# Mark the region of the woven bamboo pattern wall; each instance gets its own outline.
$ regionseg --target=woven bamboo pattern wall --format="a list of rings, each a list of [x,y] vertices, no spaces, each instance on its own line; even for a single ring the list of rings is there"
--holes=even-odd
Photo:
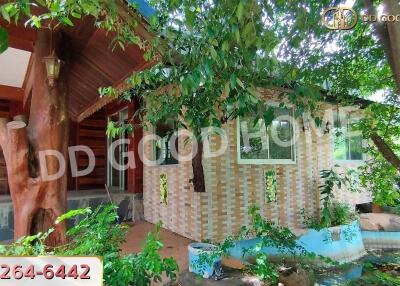
[[[241,226],[249,223],[248,210],[251,205],[258,205],[266,217],[284,226],[288,226],[294,229],[302,228],[301,208],[306,209],[309,214],[316,213],[319,206],[318,186],[320,185],[319,172],[323,169],[332,168],[335,164],[333,160],[333,136],[331,132],[318,137],[313,130],[299,130],[299,135],[296,142],[296,164],[288,165],[248,165],[238,164],[237,153],[237,121],[233,120],[224,126],[229,142],[226,152],[221,156],[213,158],[204,158],[203,164],[206,181],[206,193],[194,193],[189,181],[192,176],[192,170],[190,162],[182,162],[177,165],[167,166],[144,166],[144,209],[145,219],[150,222],[155,223],[162,221],[164,227],[183,236],[199,241],[209,239],[216,241],[221,240],[226,236],[238,232]],[[274,170],[276,174],[278,195],[277,202],[269,203],[265,202],[265,177],[263,173],[268,170]],[[345,190],[337,192],[337,200],[353,204],[366,202],[370,199],[366,193],[352,193]],[[167,174],[168,196],[168,205],[160,204],[159,178],[162,173]],[[213,135],[210,141],[211,150],[217,150],[220,144],[220,138]],[[152,147],[150,142],[144,149],[145,156],[151,159]],[[347,163],[342,169],[357,167],[353,163]],[[264,97],[269,98],[274,95],[270,93],[264,92]],[[302,126],[302,119],[297,119],[298,126]]]
[[[144,166],[144,191],[143,196],[145,220],[155,224],[161,222],[163,227],[183,236],[196,240],[201,240],[201,226],[202,220],[200,202],[201,196],[193,192],[193,187],[189,181],[192,177],[192,173],[191,162],[181,162],[177,165],[157,166]],[[163,203],[160,197],[160,174],[166,174],[167,178],[167,193],[168,195],[167,204]],[[144,156],[149,159],[153,159],[152,154],[153,147],[151,141],[144,145]],[[183,138],[179,138],[179,152],[185,153],[191,151],[190,144],[184,145]],[[151,134],[149,131],[143,135]]]

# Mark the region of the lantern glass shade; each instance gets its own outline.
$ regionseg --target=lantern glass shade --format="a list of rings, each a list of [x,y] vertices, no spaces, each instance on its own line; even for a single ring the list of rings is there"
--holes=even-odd
[[[47,57],[42,58],[46,66],[47,76],[48,81],[50,86],[53,86],[55,82],[58,78],[60,73],[61,60],[56,57],[57,56],[51,55]]]

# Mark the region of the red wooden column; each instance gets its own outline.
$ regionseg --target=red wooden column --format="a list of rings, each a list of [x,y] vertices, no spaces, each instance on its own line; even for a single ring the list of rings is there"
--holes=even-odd
[[[10,101],[9,113],[9,117],[12,118],[17,115],[21,115],[21,114],[26,116],[27,114],[24,110],[22,102],[18,101]]]
[[[128,193],[143,193],[143,163],[140,158],[139,153],[139,144],[143,136],[143,128],[136,128],[140,123],[136,117],[132,123],[135,125],[134,132],[130,137],[129,151],[134,153],[135,164],[135,168],[128,168]],[[131,119],[134,114],[140,107],[140,101],[135,98],[129,106],[128,112]]]

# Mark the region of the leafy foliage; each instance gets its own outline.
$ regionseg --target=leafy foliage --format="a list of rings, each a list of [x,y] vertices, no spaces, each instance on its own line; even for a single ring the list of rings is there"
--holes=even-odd
[[[8,47],[8,35],[7,30],[1,27],[0,28],[0,54],[4,52]]]
[[[400,284],[400,253],[394,253],[385,253],[385,261],[381,261],[378,263],[367,260],[363,263],[364,273],[362,277],[358,279],[354,279],[345,285],[350,286],[399,286]]]
[[[7,256],[37,256],[52,255],[55,253],[48,249],[45,244],[45,241],[48,237],[55,229],[51,229],[45,233],[39,233],[35,235],[24,237],[19,239],[11,245],[9,246],[0,245],[0,255]]]
[[[229,256],[231,248],[235,246],[237,242],[241,240],[256,239],[258,242],[252,247],[243,250],[243,255],[248,263],[246,270],[251,272],[264,281],[268,282],[268,285],[275,285],[279,277],[279,267],[285,264],[287,260],[292,262],[296,261],[301,268],[311,271],[315,268],[315,261],[322,262],[325,267],[340,265],[337,261],[311,252],[307,252],[302,246],[297,243],[297,237],[289,228],[277,226],[274,222],[265,219],[256,206],[252,206],[249,210],[250,220],[250,227],[243,226],[238,234],[226,237],[222,242],[215,245],[215,249],[206,253],[200,254],[199,265],[205,264],[212,265],[212,262],[217,258]],[[267,247],[272,247],[279,250],[280,255],[276,257],[277,261],[272,261],[267,254],[262,251]]]
[[[147,105],[142,112],[150,123],[164,121],[169,114],[174,114],[178,122],[176,126],[191,129],[197,135],[202,127],[219,126],[228,120],[253,111],[260,118],[269,116],[268,110],[261,113],[257,108],[261,102],[257,87],[278,87],[285,86],[293,89],[288,93],[288,100],[295,104],[298,116],[305,111],[316,107],[315,99],[320,99],[320,87],[314,83],[304,80],[306,75],[298,66],[306,63],[310,54],[305,53],[301,60],[294,58],[296,53],[307,48],[305,44],[314,34],[310,27],[320,27],[317,32],[328,36],[332,35],[318,25],[320,18],[319,12],[330,2],[326,1],[295,5],[279,1],[244,1],[240,0],[211,2],[195,0],[189,1],[153,1],[159,13],[159,20],[153,24],[154,33],[166,39],[166,44],[157,38],[153,43],[154,48],[163,49],[161,62],[150,69],[133,75],[126,83],[132,88],[131,92],[120,91],[121,96],[129,98],[133,95],[144,97]],[[281,57],[282,53],[287,53],[288,57]],[[301,79],[301,84],[295,83],[297,79]],[[109,94],[119,94],[114,90]],[[284,20],[293,17],[293,21]]]
[[[124,134],[133,132],[133,128],[131,124],[129,123],[121,122],[121,123],[110,121],[107,126],[106,135],[111,138],[115,138],[118,136],[122,137]]]
[[[369,158],[366,163],[361,168],[361,173],[360,177],[362,186],[368,190],[372,191],[374,204],[384,206],[400,206],[400,189],[398,184],[400,181],[400,173],[389,162],[385,160],[381,154],[374,145],[369,144],[365,149]],[[397,107],[393,106],[381,105],[376,104],[368,107],[366,111],[367,116],[363,118],[359,124],[358,129],[362,131],[364,138],[369,138],[373,132],[386,139],[384,140],[396,154],[400,157],[400,113]]]
[[[328,219],[320,219],[316,216],[308,215],[304,209],[301,210],[301,215],[303,219],[303,222],[305,226],[312,229],[318,230],[335,226],[345,225],[350,223],[358,219],[358,214],[350,208],[350,206],[344,203],[333,203],[330,208],[331,208],[329,212],[331,216],[330,219],[330,224],[327,224]]]
[[[277,201],[278,192],[277,187],[276,175],[276,171],[270,170],[272,171],[265,171],[264,175],[265,185],[265,201],[268,203]]]
[[[158,251],[164,246],[159,238],[160,226],[157,226],[154,233],[149,233],[143,245],[142,251],[136,254],[124,255],[121,254],[120,246],[125,240],[127,232],[127,227],[123,225],[118,224],[118,216],[116,212],[116,207],[112,205],[98,207],[95,211],[90,208],[70,211],[58,218],[56,223],[76,217],[80,215],[80,221],[66,232],[69,239],[69,244],[53,249],[47,248],[45,243],[47,238],[53,231],[52,229],[45,233],[40,233],[36,235],[22,238],[10,246],[0,246],[0,255],[4,255],[9,256],[13,255],[24,256],[30,255],[34,256],[43,255],[76,256],[100,256],[103,258],[104,275],[103,279],[106,285],[113,286],[127,285],[144,286],[150,285],[153,281],[157,282],[161,281],[161,276],[164,272],[170,279],[175,280],[178,267],[174,259],[170,258],[161,258]]]
[[[30,1],[26,0],[18,1],[7,1],[0,5],[0,14],[5,21],[19,24],[22,19],[26,19],[25,26],[36,28],[49,28],[54,30],[61,26],[74,26],[74,22],[80,20],[87,15],[94,19],[94,25],[107,31],[116,33],[112,43],[112,47],[118,46],[123,49],[128,44],[136,44],[143,48],[146,42],[133,32],[138,24],[138,17],[128,21],[123,18],[119,11],[121,4],[117,1],[106,1],[102,0],[90,1],[64,1],[58,0],[54,1],[44,0]],[[135,11],[136,4],[126,4]],[[37,11],[44,11],[38,13]]]
[[[328,228],[333,226],[337,226],[350,223],[358,218],[357,214],[347,204],[335,202],[335,188],[340,189],[346,186],[351,191],[357,191],[353,184],[358,185],[358,180],[355,181],[353,171],[343,174],[338,173],[333,169],[328,170],[323,170],[320,172],[320,176],[323,180],[324,184],[320,185],[320,189],[322,206],[320,212],[320,217],[309,216],[304,209],[301,212],[304,224],[308,227],[314,229],[319,230],[323,228]]]
[[[228,237],[222,242],[216,245],[215,249],[209,253],[200,254],[200,264],[211,264],[215,259],[217,257],[227,256],[229,254],[229,250],[240,240],[252,238],[256,238],[260,240],[254,247],[244,250],[243,256],[250,256],[254,257],[254,263],[248,266],[248,270],[252,272],[261,279],[272,283],[277,282],[279,275],[276,265],[270,262],[267,255],[260,250],[266,247],[275,247],[279,249],[282,254],[295,255],[299,252],[305,254],[305,252],[303,248],[297,245],[296,237],[287,227],[280,227],[271,221],[265,220],[257,207],[254,206],[249,209],[250,221],[250,227],[243,226],[237,235]]]
[[[193,130],[197,135],[200,127],[219,126],[228,120],[250,112],[255,113],[260,118],[269,118],[268,110],[261,113],[256,108],[261,103],[257,88],[262,87],[277,89],[283,106],[287,100],[295,105],[297,116],[308,110],[314,111],[325,95],[321,90],[329,89],[328,95],[334,94],[347,103],[360,96],[364,97],[380,89],[394,87],[390,69],[386,61],[381,61],[384,56],[383,50],[372,34],[372,29],[368,26],[358,24],[354,30],[343,33],[333,33],[320,24],[321,12],[327,7],[336,6],[338,1],[235,1],[165,0],[152,2],[159,12],[157,20],[151,22],[155,34],[161,36],[165,41],[156,38],[152,44],[153,49],[161,50],[161,62],[150,69],[133,75],[126,82],[133,90],[107,90],[110,95],[120,94],[124,98],[129,98],[133,95],[145,98],[147,105],[140,116],[147,115],[146,119],[151,123],[165,120],[170,114],[174,114],[178,122],[177,127],[183,127]],[[281,87],[287,88],[285,93],[279,91]],[[390,79],[383,84],[382,77]]]
[[[164,174],[160,174],[160,199],[162,204],[167,205],[168,203],[168,195],[167,178],[167,174],[163,173]]]

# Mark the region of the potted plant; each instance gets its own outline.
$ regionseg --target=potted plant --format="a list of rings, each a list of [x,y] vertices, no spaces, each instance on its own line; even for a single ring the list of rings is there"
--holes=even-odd
[[[209,278],[213,277],[217,279],[222,275],[222,258],[219,254],[216,246],[208,243],[192,243],[188,246],[189,260],[189,271],[193,273],[197,274],[204,278]]]

